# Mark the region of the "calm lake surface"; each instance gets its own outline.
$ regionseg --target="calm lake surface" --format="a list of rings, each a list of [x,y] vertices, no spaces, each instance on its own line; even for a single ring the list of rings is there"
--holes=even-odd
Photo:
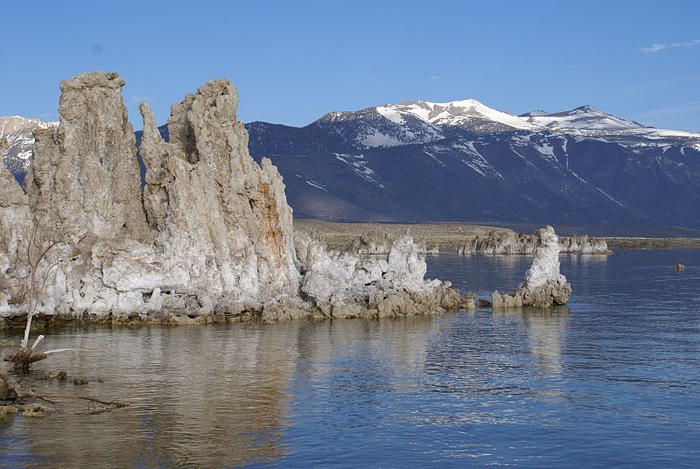
[[[130,407],[94,414],[98,407],[79,401],[57,401],[57,411],[36,420],[18,415],[0,421],[0,466],[5,467],[426,467],[510,466],[515,467],[698,467],[700,463],[700,251],[631,251],[611,256],[561,257],[562,270],[575,289],[569,307],[550,312],[485,310],[396,320],[297,321],[270,325],[243,324],[189,327],[97,328],[48,332],[43,348],[105,348],[104,352],[62,354],[36,364],[36,372],[67,370],[70,376],[87,377],[89,384],[45,382],[37,386],[40,393],[78,395],[129,402]],[[454,285],[486,297],[493,289],[513,290],[532,261],[524,256],[430,256],[428,276],[451,280]],[[677,261],[686,264],[686,271],[674,271]]]

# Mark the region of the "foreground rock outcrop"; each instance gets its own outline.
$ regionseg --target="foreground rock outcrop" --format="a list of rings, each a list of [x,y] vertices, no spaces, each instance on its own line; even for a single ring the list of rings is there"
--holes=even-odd
[[[249,155],[247,149],[247,134],[242,123],[236,120],[237,98],[235,90],[228,80],[216,80],[208,83],[174,107],[168,123],[170,142],[163,142],[150,109],[144,102],[140,107],[144,120],[144,132],[140,150],[147,169],[144,204],[150,227],[158,233],[155,242],[161,262],[178,289],[188,288],[195,292],[208,291],[214,296],[231,298],[250,303],[263,303],[280,295],[295,296],[298,290],[300,273],[296,270],[291,209],[286,202],[282,180],[276,168],[265,158],[259,167]]]
[[[473,297],[463,298],[445,282],[424,280],[426,265],[411,239],[386,240],[388,255],[336,254],[308,236],[295,234],[281,176],[267,158],[259,165],[248,155],[248,134],[236,117],[238,101],[236,90],[228,80],[211,81],[173,107],[168,124],[170,142],[163,142],[149,106],[141,104],[144,128],[141,152],[146,169],[146,184],[141,193],[133,130],[127,118],[121,89],[125,82],[115,73],[89,73],[61,82],[60,126],[35,131],[36,145],[25,194],[4,168],[0,168],[0,318],[19,317],[31,308],[48,317],[97,321],[186,322],[313,317],[377,317],[433,313],[473,304]],[[34,270],[36,302],[32,307],[20,292]]]
[[[572,291],[570,285],[564,276],[560,274],[560,264],[558,258],[560,247],[558,238],[554,230],[550,225],[545,228],[541,229],[536,232],[535,256],[531,268],[527,271],[525,279],[512,294],[502,294],[496,291],[492,294],[492,307],[496,308],[530,306],[543,308],[555,305],[562,305],[567,302]]]

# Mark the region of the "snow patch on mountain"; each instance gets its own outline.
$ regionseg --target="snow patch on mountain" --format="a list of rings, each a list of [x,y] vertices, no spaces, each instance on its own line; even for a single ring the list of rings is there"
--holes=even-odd
[[[441,147],[442,150],[447,153],[453,153],[457,152],[461,162],[466,165],[479,174],[485,177],[489,177],[489,175],[503,179],[503,177],[486,159],[477,149],[473,141],[460,140],[449,147]]]
[[[398,125],[405,125],[405,120],[401,112],[397,111],[397,110],[387,106],[388,107],[377,107],[377,112],[384,117],[394,123]]]
[[[569,173],[571,174],[580,181],[586,185],[596,190],[620,207],[625,207],[622,203],[610,195],[599,187],[587,181],[574,171],[568,168]]]
[[[388,135],[383,133],[375,129],[371,134],[361,134],[357,137],[356,142],[360,147],[371,148],[383,147],[384,148],[398,146],[402,145],[402,142],[394,136]]]
[[[313,180],[314,179],[308,179],[304,181],[309,185],[316,188],[326,192],[328,192],[328,191],[325,185],[322,184]]]
[[[353,172],[363,179],[376,185],[384,190],[385,186],[377,181],[374,177],[375,171],[368,167],[367,162],[363,154],[357,155],[334,153],[336,159],[351,166]]]
[[[548,159],[552,159],[556,160],[556,155],[555,155],[553,146],[546,142],[542,142],[544,143],[534,144],[534,148],[543,156]]]
[[[447,168],[447,165],[434,154],[425,149],[422,152],[432,158],[435,161],[441,166],[444,168]]]
[[[525,135],[516,135],[511,138],[510,147],[517,155],[524,159],[523,155],[522,155],[515,150],[516,147],[523,148],[529,148],[533,149],[547,160],[557,160],[557,156],[554,152],[554,146],[545,138],[538,134],[529,134]],[[564,149],[566,149],[566,139],[564,139]]]

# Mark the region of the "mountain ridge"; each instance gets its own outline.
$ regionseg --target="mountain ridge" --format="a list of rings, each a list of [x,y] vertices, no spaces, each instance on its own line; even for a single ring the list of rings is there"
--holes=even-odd
[[[602,112],[590,105],[556,113],[539,112],[526,118],[488,108],[474,99],[441,103],[413,101],[343,112],[332,112],[304,127],[271,126],[262,122],[248,123],[251,153],[256,158],[268,155],[284,175],[290,202],[300,216],[338,220],[428,221],[503,220],[520,223],[560,222],[582,224],[698,227],[700,190],[700,133],[652,128]]]

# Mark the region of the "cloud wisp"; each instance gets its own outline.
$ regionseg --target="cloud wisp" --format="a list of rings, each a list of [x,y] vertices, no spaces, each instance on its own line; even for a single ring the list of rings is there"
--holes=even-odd
[[[648,47],[639,47],[640,52],[647,54],[651,54],[670,49],[678,48],[689,47],[700,45],[700,39],[695,39],[695,40],[684,42],[680,42],[665,44],[659,44],[655,43]]]

